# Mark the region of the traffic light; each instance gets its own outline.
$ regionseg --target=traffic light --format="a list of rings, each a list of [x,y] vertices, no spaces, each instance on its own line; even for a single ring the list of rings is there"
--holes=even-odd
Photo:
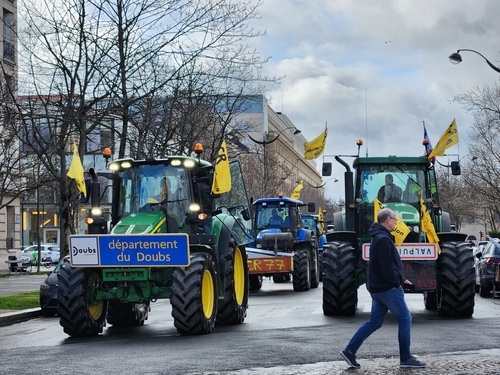
[[[483,236],[483,232],[481,230],[479,233],[480,235],[481,240]]]

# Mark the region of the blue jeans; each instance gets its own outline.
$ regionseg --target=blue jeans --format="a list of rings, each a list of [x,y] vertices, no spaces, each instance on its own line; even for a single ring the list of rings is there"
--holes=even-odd
[[[404,299],[404,292],[402,287],[398,287],[382,293],[371,293],[372,301],[371,315],[369,320],[362,325],[354,335],[348,344],[346,348],[355,354],[362,344],[372,333],[381,328],[384,322],[387,313],[389,310],[398,321],[398,336],[400,355],[400,361],[407,361],[411,356],[410,347],[411,325],[411,316]]]

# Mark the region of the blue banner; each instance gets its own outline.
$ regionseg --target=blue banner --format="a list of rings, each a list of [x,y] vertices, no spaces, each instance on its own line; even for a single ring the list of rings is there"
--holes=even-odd
[[[148,235],[74,235],[69,238],[71,264],[75,267],[147,267],[177,267],[189,265],[190,252],[189,251],[188,234],[152,234]]]

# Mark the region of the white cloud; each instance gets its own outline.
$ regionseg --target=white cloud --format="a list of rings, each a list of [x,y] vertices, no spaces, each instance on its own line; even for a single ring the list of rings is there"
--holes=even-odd
[[[497,19],[500,12],[500,0],[422,0],[418,1],[402,0],[371,1],[367,0],[329,0],[299,1],[265,0],[261,9],[262,19],[253,25],[268,32],[266,36],[253,41],[263,56],[273,56],[264,69],[271,76],[285,76],[280,85],[271,88],[268,93],[273,109],[284,112],[309,140],[320,134],[326,121],[330,127],[327,143],[328,154],[356,154],[355,140],[363,139],[366,145],[361,148],[361,154],[365,154],[367,145],[371,156],[396,155],[409,156],[422,154],[423,122],[424,120],[432,143],[436,143],[453,118],[456,118],[461,142],[449,152],[467,154],[467,131],[473,116],[452,100],[455,95],[466,93],[475,87],[492,83],[500,77],[480,56],[470,52],[462,52],[463,63],[455,67],[448,60],[448,55],[458,49],[469,48],[480,52],[496,65],[500,65],[499,30]],[[342,197],[343,184],[340,180],[337,184],[329,183],[327,191],[331,196],[332,184]],[[334,162],[334,173],[338,179],[344,171],[342,166]]]

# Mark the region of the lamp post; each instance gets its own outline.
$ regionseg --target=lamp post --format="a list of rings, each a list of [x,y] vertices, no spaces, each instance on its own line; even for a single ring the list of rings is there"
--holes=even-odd
[[[436,162],[443,167],[450,168],[451,168],[453,176],[454,175],[461,175],[460,161],[469,155],[466,155],[456,161],[452,161],[449,165],[447,165],[440,163],[436,158]],[[472,156],[471,161],[475,161],[479,158],[476,156]],[[457,154],[447,154],[443,156],[460,156]]]
[[[477,54],[482,57],[493,70],[500,73],[500,68],[499,68],[494,65],[484,56],[480,53],[474,50],[470,49],[460,49],[455,53],[451,53],[453,54],[449,55],[449,59],[452,64],[456,65],[462,62],[462,58],[460,54],[461,50],[462,51],[472,52]]]
[[[334,183],[338,182],[338,179],[334,178],[331,178],[327,180],[322,184],[317,186],[313,186],[313,185],[306,181],[309,186],[313,188],[318,189],[324,187],[328,181],[329,182],[330,180],[334,180]]]
[[[267,197],[267,159],[266,146],[276,141],[286,130],[295,129],[293,134],[296,135],[302,132],[295,127],[291,126],[282,130],[272,139],[268,141],[268,133],[264,132],[262,141],[258,141],[249,135],[247,136],[254,142],[263,145],[263,153],[264,159],[263,163],[264,171],[264,178],[263,189],[264,197]]]

